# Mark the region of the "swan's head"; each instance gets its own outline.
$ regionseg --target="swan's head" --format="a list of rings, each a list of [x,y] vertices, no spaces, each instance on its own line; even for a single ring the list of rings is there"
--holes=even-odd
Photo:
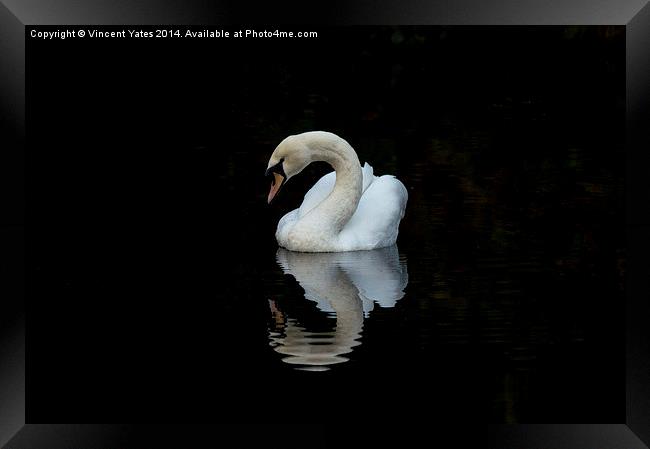
[[[272,176],[271,188],[267,200],[269,204],[284,184],[293,176],[299,173],[308,165],[312,162],[311,153],[304,140],[299,136],[289,136],[282,141],[275,149],[270,158],[266,172],[266,176]]]

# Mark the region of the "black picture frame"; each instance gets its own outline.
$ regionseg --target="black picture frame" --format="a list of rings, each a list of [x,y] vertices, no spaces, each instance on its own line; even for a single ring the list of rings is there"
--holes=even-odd
[[[650,335],[645,321],[650,317],[650,273],[647,255],[650,249],[650,190],[647,173],[650,143],[650,5],[644,0],[620,0],[595,3],[583,0],[545,1],[490,1],[466,0],[455,2],[383,2],[381,9],[370,3],[351,4],[342,2],[292,4],[289,13],[273,4],[250,8],[242,3],[190,1],[175,5],[152,0],[137,2],[94,0],[85,2],[29,0],[6,0],[0,6],[0,75],[1,110],[0,193],[2,200],[0,231],[3,286],[0,339],[0,445],[10,448],[47,447],[139,447],[144,442],[164,445],[193,444],[195,448],[212,434],[208,427],[164,427],[165,437],[160,436],[161,427],[126,425],[50,425],[25,422],[25,295],[29,288],[25,267],[25,234],[29,224],[25,222],[25,26],[31,25],[78,24],[160,24],[310,23],[331,24],[532,25],[624,25],[626,29],[627,92],[626,105],[627,124],[626,225],[627,234],[626,299],[627,332],[626,336],[627,410],[625,423],[603,424],[583,424],[498,425],[485,427],[478,433],[488,447],[644,448],[650,446]],[[242,433],[231,428],[222,434],[248,441],[256,432]]]

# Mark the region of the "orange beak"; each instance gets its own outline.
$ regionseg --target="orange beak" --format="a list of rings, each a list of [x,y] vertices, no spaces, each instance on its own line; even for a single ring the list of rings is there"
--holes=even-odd
[[[267,203],[270,204],[270,203],[276,195],[280,189],[283,183],[285,178],[281,175],[277,173],[273,173],[274,178],[273,178],[269,194],[268,193],[268,198]]]

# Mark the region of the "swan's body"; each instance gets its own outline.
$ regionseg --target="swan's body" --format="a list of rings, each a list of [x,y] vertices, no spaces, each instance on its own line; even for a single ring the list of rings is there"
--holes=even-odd
[[[269,201],[274,197],[282,184],[313,161],[323,161],[328,163],[336,170],[324,176],[307,192],[300,207],[288,213],[279,222],[275,237],[280,246],[293,251],[310,252],[331,252],[367,250],[389,246],[396,242],[399,224],[404,215],[408,194],[403,184],[392,175],[374,176],[372,167],[366,163],[362,168],[354,150],[345,140],[331,133],[316,131],[288,137],[276,148],[269,163],[269,169],[276,177],[269,196]]]

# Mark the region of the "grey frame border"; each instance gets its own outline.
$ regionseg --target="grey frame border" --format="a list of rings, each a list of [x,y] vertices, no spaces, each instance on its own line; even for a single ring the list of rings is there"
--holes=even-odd
[[[158,24],[315,23],[332,25],[371,24],[493,25],[626,25],[627,121],[626,227],[628,243],[626,278],[627,291],[626,368],[626,422],[617,424],[580,424],[500,425],[488,426],[485,446],[504,448],[647,448],[650,443],[650,331],[646,321],[650,315],[650,273],[648,259],[650,247],[650,192],[647,169],[650,161],[650,38],[650,3],[646,0],[483,0],[383,1],[381,10],[375,3],[360,1],[354,4],[340,0],[297,5],[289,12],[283,11],[274,4],[253,8],[234,1],[209,2],[194,0],[174,4],[170,1],[87,0],[83,2],[72,0],[0,0],[0,190],[2,209],[0,224],[1,286],[10,288],[0,312],[0,436],[0,447],[14,448],[41,447],[118,447],[137,447],[161,429],[156,427],[139,428],[129,425],[67,425],[25,424],[25,340],[24,335],[25,255],[25,25],[104,24]],[[186,447],[188,431],[196,433],[196,428],[175,427]]]

